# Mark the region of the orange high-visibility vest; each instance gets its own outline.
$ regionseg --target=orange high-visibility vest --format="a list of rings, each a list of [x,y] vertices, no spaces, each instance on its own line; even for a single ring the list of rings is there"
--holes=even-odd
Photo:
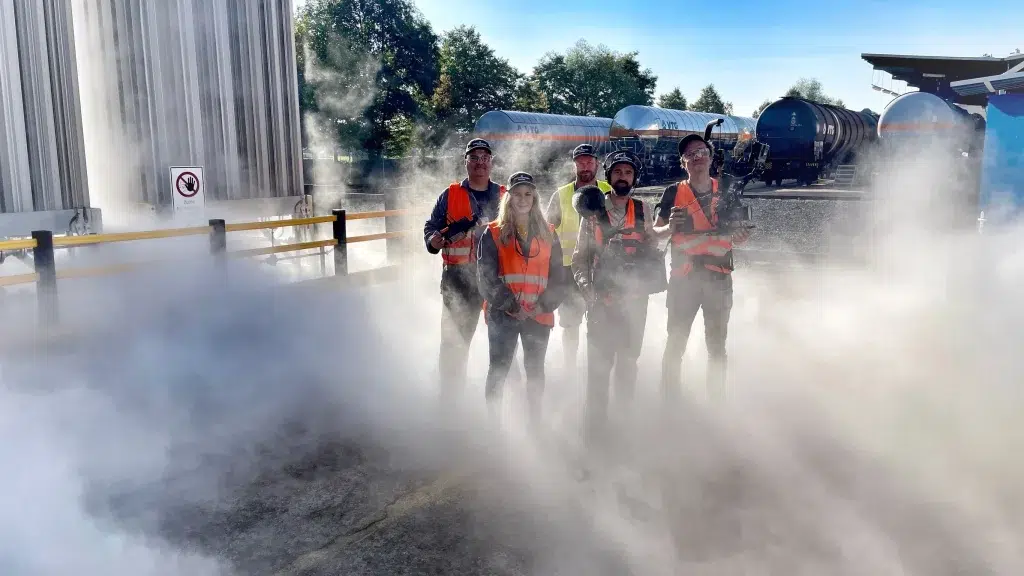
[[[502,243],[500,227],[497,222],[491,222],[488,227],[498,250],[498,271],[499,277],[515,295],[518,302],[536,305],[540,296],[546,289],[548,285],[552,244],[537,237],[532,238],[528,254],[522,254],[519,240],[514,237],[506,244]],[[532,318],[539,323],[550,327],[554,326],[554,312],[543,312]],[[550,226],[553,235],[554,227]]]
[[[631,255],[635,254],[637,250],[637,246],[645,240],[643,210],[639,200],[631,198],[628,204],[624,223],[619,237],[623,240],[624,253]],[[598,246],[603,245],[603,232],[601,226],[594,226],[594,232],[595,240]],[[610,214],[608,217],[610,224]]]
[[[473,218],[473,213],[469,193],[460,183],[453,183],[449,186],[447,198],[447,211],[446,216],[448,225],[464,218]],[[460,241],[442,247],[441,252],[443,262],[448,265],[460,265],[472,263],[475,258],[475,248],[474,235],[470,233]],[[506,192],[505,185],[500,185],[499,190],[499,198]]]
[[[622,241],[623,253],[631,256],[636,254],[639,246],[646,241],[645,230],[645,221],[642,201],[631,198],[627,206],[624,222],[617,235]],[[601,225],[593,226],[594,240],[599,249],[594,252],[592,264],[596,269],[597,277],[605,274],[601,268],[601,248],[604,244],[604,232]],[[604,294],[604,302],[610,304],[618,297],[629,295],[626,293]],[[622,288],[629,292],[629,289],[624,286]],[[607,219],[610,225],[610,214]]]
[[[686,276],[693,268],[693,257],[701,257],[705,268],[723,274],[729,274],[732,270],[731,259],[732,243],[727,240],[721,240],[698,234],[685,234],[677,232],[672,235],[672,276]],[[674,207],[685,207],[693,222],[695,231],[708,231],[716,227],[718,223],[717,208],[720,197],[717,179],[712,179],[711,220],[707,218],[688,183],[678,182],[674,202]]]

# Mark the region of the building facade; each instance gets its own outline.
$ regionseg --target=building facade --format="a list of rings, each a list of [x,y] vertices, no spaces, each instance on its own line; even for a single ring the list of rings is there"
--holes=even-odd
[[[35,0],[0,0],[0,213],[70,210],[89,206],[90,202],[78,84],[76,51],[70,2],[66,0],[42,2]]]
[[[207,201],[293,196],[301,194],[301,153],[291,0],[73,0],[76,44],[81,55],[78,65],[90,181],[95,206],[103,209],[105,222],[116,215],[111,212],[140,204],[162,208],[171,206],[170,166],[204,166]]]

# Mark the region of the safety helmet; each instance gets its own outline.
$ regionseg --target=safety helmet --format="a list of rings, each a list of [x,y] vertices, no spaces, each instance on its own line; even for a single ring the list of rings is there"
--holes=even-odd
[[[611,183],[611,179],[610,175],[613,168],[616,164],[623,163],[628,163],[633,167],[634,175],[632,186],[635,187],[640,178],[640,174],[642,169],[642,163],[638,156],[628,149],[621,149],[608,154],[604,162],[604,172],[606,181]]]

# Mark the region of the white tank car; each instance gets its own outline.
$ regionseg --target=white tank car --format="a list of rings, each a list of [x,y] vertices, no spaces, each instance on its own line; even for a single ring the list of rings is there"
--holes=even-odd
[[[878,134],[880,139],[890,145],[906,144],[911,145],[932,145],[945,144],[964,152],[972,152],[980,143],[979,135],[983,133],[984,121],[979,115],[969,113],[962,108],[934,94],[923,92],[911,92],[898,97],[889,103],[883,112],[878,123]]]

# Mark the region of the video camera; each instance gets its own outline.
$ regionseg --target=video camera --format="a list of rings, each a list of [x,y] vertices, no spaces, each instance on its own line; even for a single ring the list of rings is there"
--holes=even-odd
[[[716,209],[718,225],[714,230],[697,232],[693,228],[692,219],[685,219],[683,225],[677,231],[687,234],[711,234],[730,233],[744,229],[753,229],[751,208],[741,202],[744,187],[762,172],[769,153],[770,147],[766,144],[755,141],[744,149],[741,158],[727,158],[723,149],[719,148],[715,150],[712,157],[711,174],[718,178],[721,197]],[[706,123],[704,135],[705,142],[710,140],[713,129],[723,123],[725,119],[719,118]],[[750,168],[743,176],[737,176],[731,172],[739,167]]]
[[[438,232],[447,242],[461,234],[466,233],[474,229],[478,223],[478,219],[475,215],[472,217],[465,217],[454,222],[453,222]]]
[[[752,212],[749,206],[742,204],[738,194],[727,193],[722,196],[716,209],[718,226],[710,230],[699,231],[695,230],[692,218],[686,218],[674,227],[674,231],[686,234],[729,234],[740,230],[756,228],[752,222]],[[671,210],[687,210],[684,208],[673,208]]]

